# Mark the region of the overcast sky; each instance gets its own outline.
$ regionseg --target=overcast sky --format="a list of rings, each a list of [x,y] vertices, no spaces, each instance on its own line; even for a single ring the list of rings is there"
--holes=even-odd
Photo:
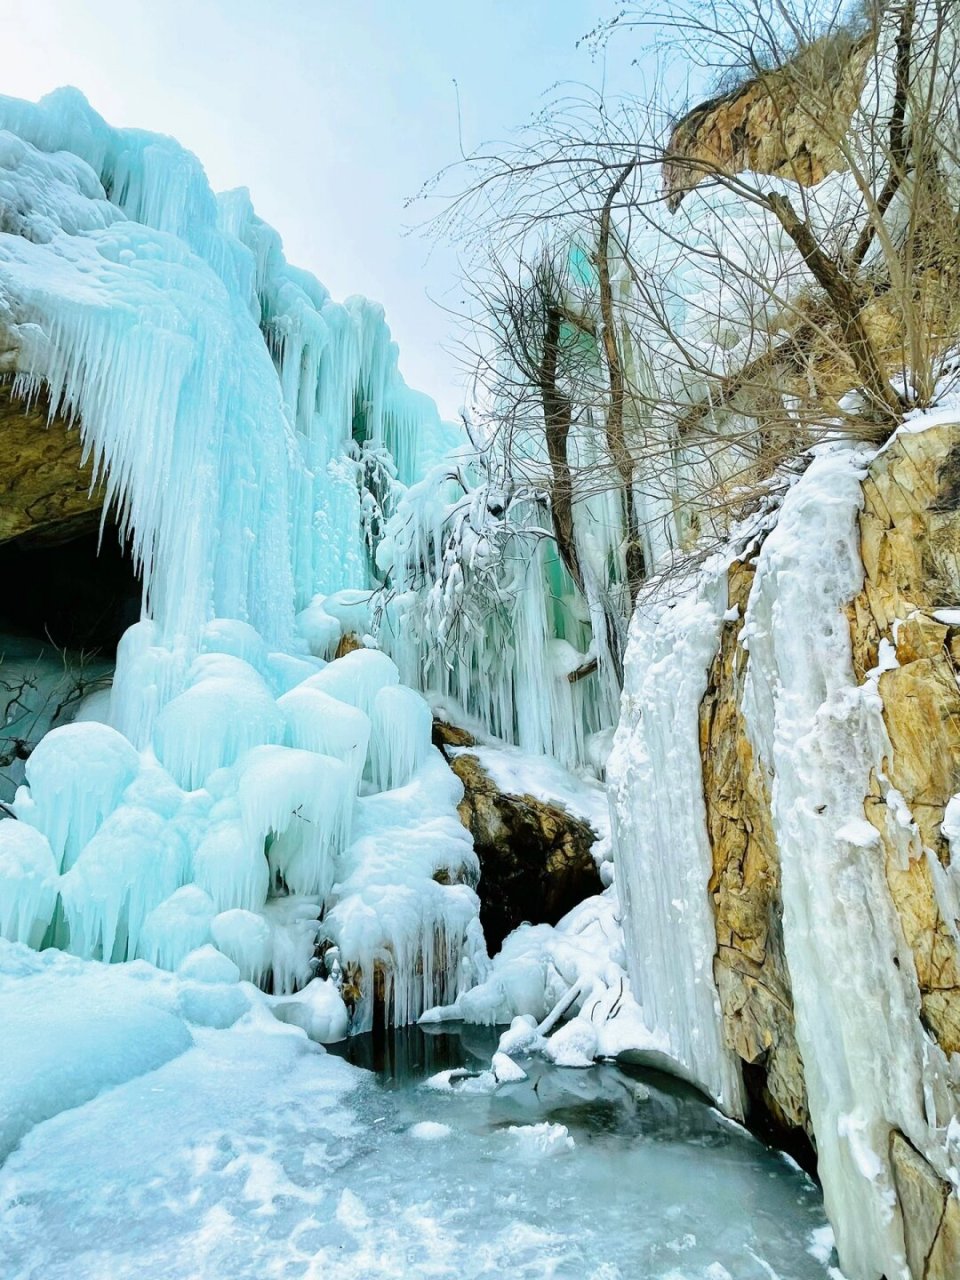
[[[616,11],[611,0],[0,0],[4,48],[2,92],[33,99],[62,84],[75,84],[110,123],[170,133],[200,157],[216,190],[247,185],[259,213],[281,232],[289,260],[314,272],[337,298],[361,292],[384,303],[408,382],[434,395],[446,416],[454,416],[465,395],[450,347],[454,326],[438,304],[457,304],[456,266],[451,253],[403,232],[418,216],[402,206],[426,178],[459,153],[454,80],[459,86],[463,135],[468,148],[526,121],[550,86],[561,80],[628,86],[635,43],[625,36],[601,64],[576,42],[599,19]]]

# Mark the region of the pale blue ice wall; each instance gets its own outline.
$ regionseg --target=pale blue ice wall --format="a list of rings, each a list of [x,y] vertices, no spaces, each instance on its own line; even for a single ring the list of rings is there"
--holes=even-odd
[[[273,644],[289,641],[295,612],[316,593],[365,584],[367,578],[353,429],[361,421],[368,449],[378,449],[406,485],[449,446],[452,428],[441,425],[433,402],[405,386],[381,308],[361,298],[335,304],[317,279],[286,264],[278,234],[256,217],[244,190],[215,197],[197,158],[167,137],[109,127],[76,90],[63,89],[35,104],[0,98],[0,323],[19,349],[18,364],[24,384],[49,383],[55,403],[75,415],[143,568],[149,609],[169,639],[186,638],[213,616],[247,619]]]

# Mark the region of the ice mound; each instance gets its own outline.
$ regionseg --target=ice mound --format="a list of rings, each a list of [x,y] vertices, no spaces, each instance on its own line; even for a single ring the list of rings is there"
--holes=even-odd
[[[351,653],[319,669],[310,661],[299,683],[270,682],[276,658],[250,625],[221,622],[204,630],[201,653],[188,663],[146,641],[156,637],[142,625],[129,643],[153,674],[155,728],[140,750],[110,725],[88,722],[51,731],[37,749],[13,806],[18,821],[0,820],[0,932],[11,940],[58,947],[86,958],[118,962],[140,957],[172,971],[215,953],[237,976],[286,997],[303,987],[310,995],[277,1005],[278,1014],[324,1042],[372,1025],[379,998],[390,1021],[412,1022],[431,1004],[457,999],[486,969],[474,887],[479,872],[470,839],[456,813],[461,786],[431,743],[431,714],[420,696],[399,686],[396,668],[387,656],[371,648]],[[227,1026],[240,1005],[212,1007],[210,995],[196,990],[187,1000],[198,1021]],[[321,950],[330,953],[330,984],[318,981]]]
[[[506,1131],[523,1156],[533,1160],[565,1154],[573,1150],[575,1143],[565,1125],[543,1122],[538,1124],[517,1126],[510,1125]]]

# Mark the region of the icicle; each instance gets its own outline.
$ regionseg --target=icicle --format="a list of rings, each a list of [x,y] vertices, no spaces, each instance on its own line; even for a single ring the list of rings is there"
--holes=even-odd
[[[0,822],[0,937],[38,948],[53,917],[58,895],[58,874],[56,861],[48,841],[39,830],[22,822],[7,819]]]
[[[211,924],[217,910],[209,894],[193,883],[178,889],[149,913],[144,922],[137,947],[137,955],[163,969],[176,970],[191,952],[209,942],[211,935]]]
[[[339,621],[324,609],[325,596],[317,596],[308,607],[297,614],[296,623],[299,634],[304,638],[312,655],[328,660],[333,657],[341,637],[341,626]]]
[[[242,978],[257,985],[262,985],[272,966],[273,944],[271,928],[263,916],[243,909],[231,909],[216,916],[212,923],[211,930],[215,946],[237,965]]]
[[[18,816],[44,833],[49,841],[59,868],[65,871],[72,866],[78,854],[116,807],[126,787],[135,778],[140,766],[139,755],[125,738],[110,727],[92,721],[57,728],[44,737],[30,756],[25,771],[30,793],[21,787],[15,805]]]
[[[265,903],[269,888],[269,869],[265,855],[263,835],[249,830],[237,820],[229,820],[213,827],[200,843],[193,857],[193,873],[196,884],[208,894],[218,912],[238,907],[257,912]]]
[[[338,860],[348,842],[353,802],[353,775],[344,761],[294,748],[278,746],[257,748],[245,757],[241,770],[239,794],[242,824],[248,841],[266,843],[271,871],[290,892],[325,897],[332,885]]]
[[[271,900],[265,906],[262,913],[272,931],[271,987],[274,994],[292,993],[306,986],[312,979],[316,971],[315,954],[320,905],[316,899],[292,895]]]
[[[386,790],[405,785],[418,769],[426,754],[431,750],[432,714],[428,705],[420,695],[405,687],[387,686],[377,693],[373,709],[371,747],[371,775],[374,786],[379,790]]]
[[[69,949],[80,956],[119,960],[135,955],[146,916],[183,883],[187,869],[187,852],[175,828],[151,810],[124,805],[114,812],[85,847],[74,865],[61,879],[61,897],[69,933]]]
[[[198,660],[200,677],[197,682],[169,702],[158,715],[152,741],[158,757],[184,790],[195,790],[215,770],[232,763],[244,752],[257,745],[282,742],[285,729],[284,719],[263,680],[241,660],[220,655],[209,655]],[[206,674],[206,670],[223,670],[229,663],[229,674]]]
[[[304,682],[304,687],[319,689],[331,697],[355,706],[368,716],[372,715],[376,697],[381,689],[399,684],[399,674],[396,666],[386,654],[374,649],[361,649],[352,652],[330,664],[322,671]]]
[[[362,711],[305,682],[279,698],[277,704],[287,721],[287,741],[290,746],[334,757],[344,762],[354,779],[353,790],[358,790],[365,766],[371,731],[370,719]]]

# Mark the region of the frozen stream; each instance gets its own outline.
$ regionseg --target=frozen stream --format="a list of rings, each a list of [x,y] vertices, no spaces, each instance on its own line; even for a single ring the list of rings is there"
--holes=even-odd
[[[225,1030],[195,1029],[194,1046],[165,1064],[35,1126],[0,1169],[0,1273],[4,1280],[301,1280],[371,1280],[382,1277],[567,1277],[582,1280],[813,1280],[829,1273],[809,1250],[824,1239],[820,1194],[804,1175],[727,1123],[685,1087],[607,1067],[574,1072],[528,1062],[528,1080],[481,1093],[482,1077],[445,1091],[424,1083],[425,1074],[471,1060],[478,1071],[488,1062],[492,1040],[476,1030],[433,1038],[414,1031],[374,1050],[367,1040],[350,1045],[350,1057],[377,1056],[380,1074],[364,1072],[262,1016]]]

